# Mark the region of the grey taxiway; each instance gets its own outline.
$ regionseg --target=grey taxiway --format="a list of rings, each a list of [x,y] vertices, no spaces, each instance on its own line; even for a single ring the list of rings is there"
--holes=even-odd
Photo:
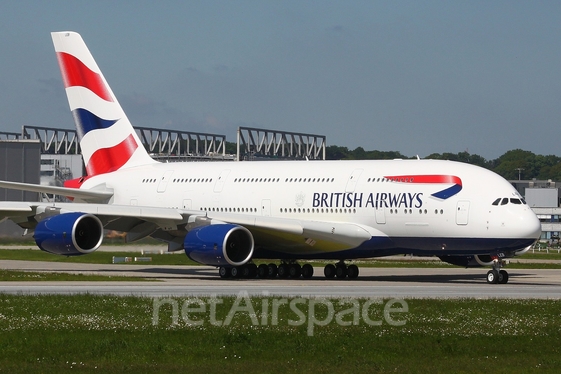
[[[2,260],[0,264],[0,269],[97,274],[109,276],[132,276],[144,278],[148,281],[131,282],[123,281],[67,282],[0,282],[0,293],[21,294],[75,294],[80,293],[161,297],[171,296],[182,297],[213,295],[235,295],[246,291],[249,295],[324,297],[409,298],[505,298],[528,299],[561,299],[561,270],[509,269],[510,279],[508,284],[491,285],[486,283],[486,272],[485,268],[473,269],[450,268],[361,268],[359,278],[352,280],[327,279],[323,277],[323,268],[315,268],[315,276],[310,279],[220,279],[215,268],[203,266],[165,266],[126,264],[89,264]]]

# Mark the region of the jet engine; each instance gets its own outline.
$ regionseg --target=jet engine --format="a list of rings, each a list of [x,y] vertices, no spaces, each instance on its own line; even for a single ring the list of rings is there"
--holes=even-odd
[[[39,222],[35,228],[34,237],[36,243],[41,250],[55,254],[71,256],[87,254],[93,252],[98,249],[102,242],[103,238],[103,226],[100,220],[96,216],[89,214],[77,212],[65,213],[49,217]]]
[[[186,255],[191,259],[199,263],[212,266],[240,266],[248,262],[252,257],[254,249],[254,242],[252,234],[244,227],[232,224],[213,224],[192,229],[187,234],[184,240],[184,247]]]

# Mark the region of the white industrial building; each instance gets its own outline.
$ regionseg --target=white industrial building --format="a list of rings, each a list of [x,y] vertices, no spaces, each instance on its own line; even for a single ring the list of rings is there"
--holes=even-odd
[[[559,186],[560,183],[550,180],[544,181],[534,180],[518,181],[510,181],[524,197],[528,204],[536,214],[541,223],[542,231],[541,241],[558,242],[561,231],[561,222],[560,220],[561,214]]]

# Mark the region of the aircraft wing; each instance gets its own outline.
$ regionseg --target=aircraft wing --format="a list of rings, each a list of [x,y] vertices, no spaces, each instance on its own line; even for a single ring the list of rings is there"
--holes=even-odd
[[[270,217],[266,216],[245,215],[208,212],[210,218],[225,222],[237,224],[245,227],[249,230],[253,232],[254,230],[266,235],[268,233],[276,237],[279,233],[290,235],[294,238],[298,237],[302,239],[316,241],[326,241],[332,243],[338,243],[340,248],[353,248],[358,246],[372,237],[375,231],[377,235],[385,236],[380,231],[370,227],[356,223],[323,221],[302,220]]]
[[[48,186],[18,182],[4,181],[0,181],[0,188],[4,188],[18,190],[52,194],[79,199],[84,201],[93,202],[107,202],[113,196],[113,192],[104,188],[83,190],[82,189],[62,187],[52,186]]]
[[[37,222],[52,215],[76,212],[93,214],[99,218],[105,229],[127,232],[127,241],[133,241],[150,235],[168,241],[170,250],[181,249],[183,238],[187,231],[198,226],[217,223],[231,223],[245,227],[256,237],[256,241],[263,244],[280,242],[306,244],[312,248],[316,242],[329,242],[332,249],[354,248],[372,237],[375,230],[377,235],[385,235],[370,227],[354,223],[299,220],[242,214],[234,214],[185,210],[168,208],[105,204],[21,202],[0,202],[0,218],[8,218],[25,228],[33,229]]]

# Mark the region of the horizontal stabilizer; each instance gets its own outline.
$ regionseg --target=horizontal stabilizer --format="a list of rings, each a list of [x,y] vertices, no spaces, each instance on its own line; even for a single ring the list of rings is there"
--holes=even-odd
[[[86,190],[71,188],[52,186],[46,186],[26,183],[5,181],[0,181],[0,188],[12,189],[14,190],[27,191],[52,194],[73,198],[87,202],[100,202],[98,203],[108,202],[113,195],[113,192],[108,190]]]

